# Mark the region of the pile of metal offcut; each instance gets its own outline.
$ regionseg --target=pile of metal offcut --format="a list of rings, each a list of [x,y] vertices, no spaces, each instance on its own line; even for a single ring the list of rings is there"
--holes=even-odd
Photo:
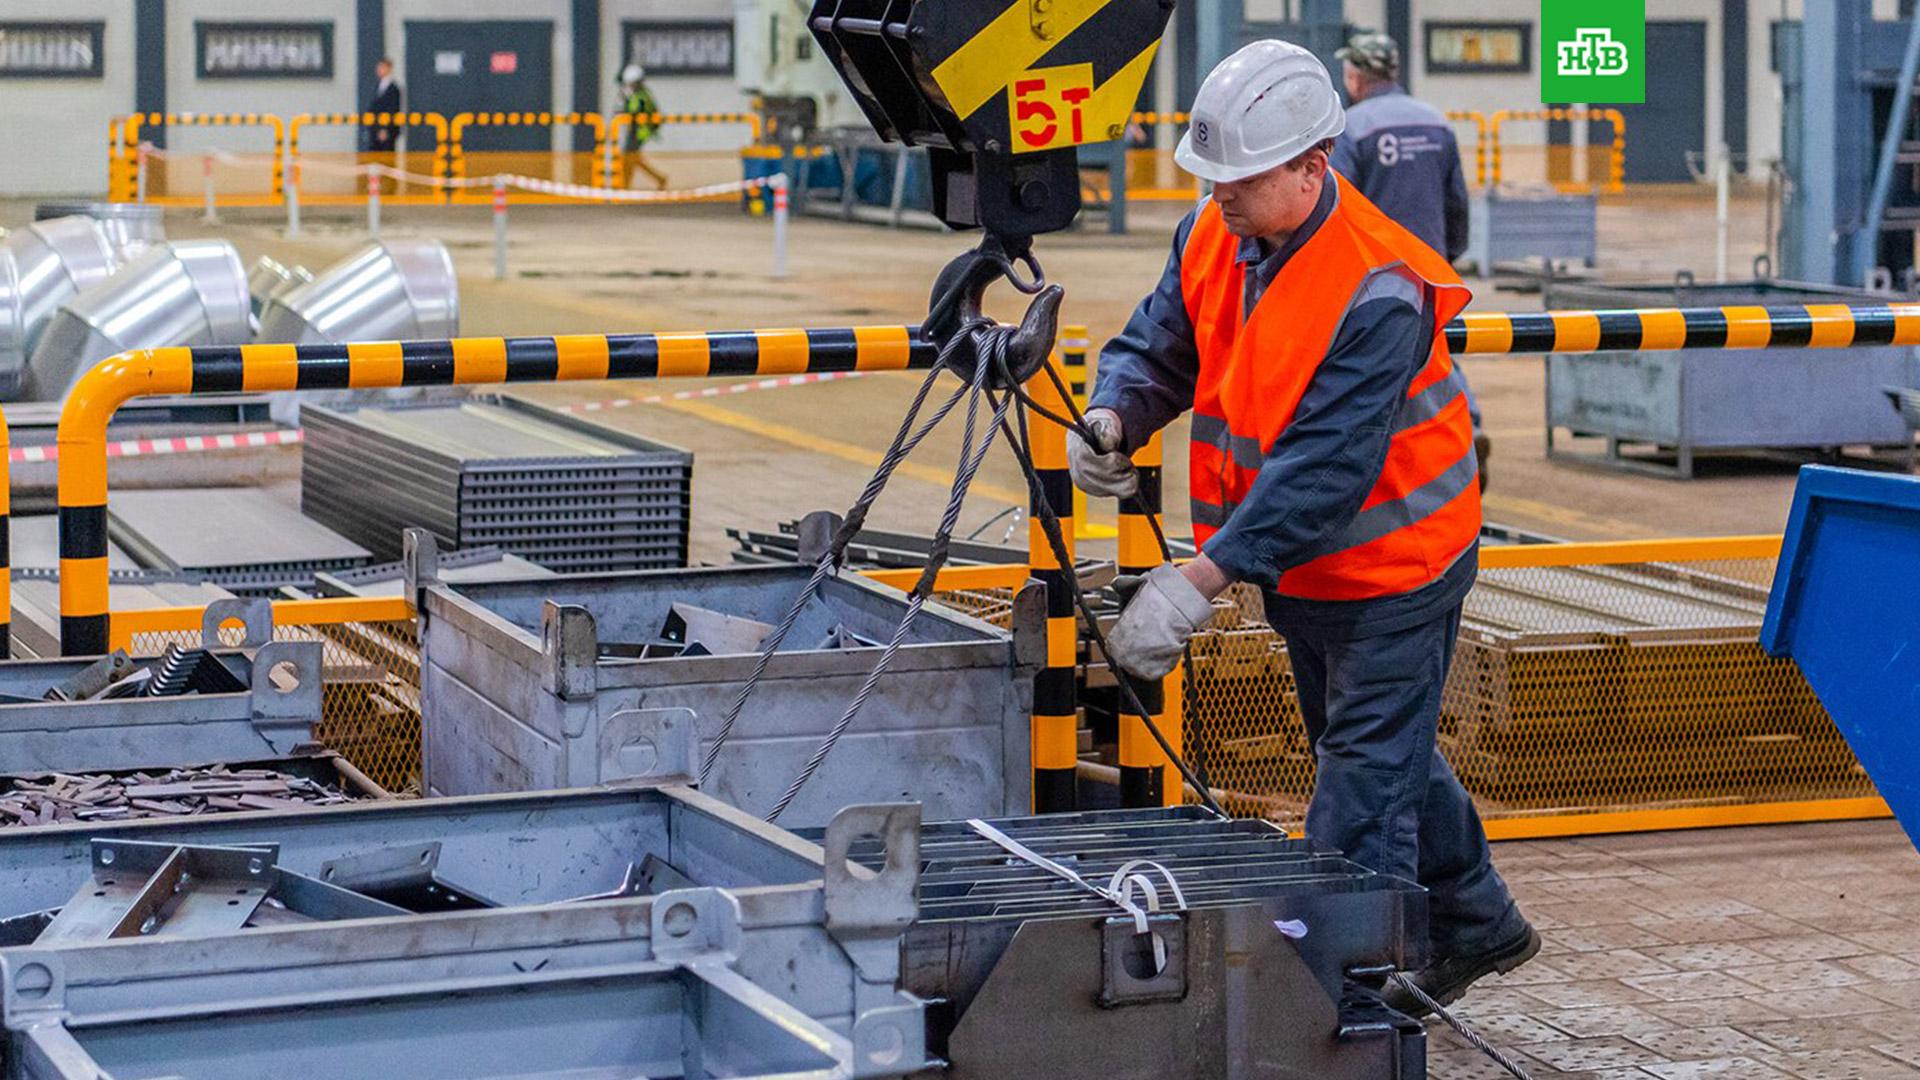
[[[354,802],[354,796],[321,781],[270,768],[245,768],[216,765],[195,768],[91,773],[51,773],[0,777],[0,828],[78,822],[185,816],[249,810],[287,810]]]

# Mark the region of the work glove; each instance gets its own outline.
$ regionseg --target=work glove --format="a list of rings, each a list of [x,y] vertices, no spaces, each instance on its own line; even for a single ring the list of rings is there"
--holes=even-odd
[[[1111,664],[1143,679],[1161,679],[1174,669],[1190,637],[1211,619],[1212,604],[1175,565],[1167,562],[1148,573],[1107,636],[1107,658]]]
[[[1118,416],[1109,410],[1097,409],[1084,414],[1084,422],[1094,437],[1091,446],[1077,430],[1069,434],[1068,453],[1071,477],[1075,485],[1090,495],[1122,498],[1134,496],[1140,487],[1137,472],[1129,457],[1122,450],[1122,426]]]

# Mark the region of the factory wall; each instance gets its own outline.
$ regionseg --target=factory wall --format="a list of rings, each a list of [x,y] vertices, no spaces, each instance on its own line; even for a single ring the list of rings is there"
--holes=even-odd
[[[63,21],[100,21],[105,23],[99,77],[8,78],[0,81],[0,94],[4,94],[8,119],[0,125],[0,194],[13,195],[103,191],[107,182],[108,130],[112,117],[127,112],[135,97],[135,0],[61,0],[58,16],[50,14],[45,0],[0,0],[0,21],[37,21],[57,18]]]
[[[166,7],[166,107],[169,112],[222,113],[265,112],[289,121],[300,113],[347,112],[361,107],[355,85],[358,59],[354,32],[355,0],[303,0],[298,9],[264,15],[261,0],[168,0]],[[196,22],[260,22],[278,20],[329,23],[332,41],[331,77],[208,78],[199,65]],[[265,132],[251,138],[218,129],[179,127],[168,132],[168,148],[183,151],[217,148],[248,153],[263,151],[268,144]],[[319,128],[301,137],[304,145],[313,150],[352,149],[352,128]]]
[[[365,107],[372,87],[371,65],[380,54],[394,57],[409,109],[422,107],[411,95],[412,74],[407,69],[407,25],[415,21],[535,21],[551,26],[551,103],[554,111],[618,109],[617,77],[628,48],[623,29],[627,22],[726,26],[730,42],[734,0],[64,0],[55,9],[42,0],[0,0],[0,22],[100,22],[103,26],[98,76],[0,78],[12,119],[0,128],[0,196],[99,194],[105,190],[109,123],[134,110],[184,112],[270,112],[289,120],[298,113],[351,112]],[[196,22],[323,23],[331,30],[331,71],[323,76],[217,78],[198,70]],[[666,112],[743,112],[749,103],[729,74],[686,74],[656,69],[649,81]],[[265,151],[267,136],[228,130],[181,127],[157,137],[171,150],[190,152],[217,147],[240,152]],[[741,126],[669,127],[656,145],[661,149],[725,149],[740,145],[748,136]],[[345,127],[316,127],[302,133],[303,150],[343,152],[354,148],[355,132]],[[513,52],[516,43],[503,37],[489,46]],[[566,132],[555,130],[555,149],[565,149]]]
[[[0,195],[83,194],[104,190],[108,121],[133,109],[208,112],[317,112],[358,110],[371,90],[371,64],[377,51],[398,59],[403,87],[412,81],[405,64],[409,21],[535,20],[551,26],[552,108],[617,110],[619,70],[628,58],[627,23],[732,27],[734,20],[781,17],[789,8],[772,0],[61,0],[0,0],[0,22],[73,21],[103,24],[98,75],[0,79],[13,121],[0,126]],[[1413,91],[1441,107],[1487,111],[1538,106],[1538,0],[1345,0],[1344,17],[1353,26],[1406,26],[1405,61]],[[1748,170],[1757,177],[1779,152],[1781,92],[1769,47],[1776,22],[1800,17],[1803,0],[1732,0],[1745,6],[1745,42],[1723,42],[1727,0],[1662,0],[1649,6],[1651,19],[1696,21],[1705,27],[1705,143],[1709,148],[1726,135],[1730,103],[1737,124],[1743,95]],[[196,21],[323,22],[331,27],[332,71],[303,77],[212,78],[197,70]],[[1428,71],[1423,43],[1425,24],[1437,21],[1521,22],[1533,27],[1533,69],[1521,74],[1450,74]],[[742,111],[749,103],[735,79],[726,74],[655,69],[649,78],[664,110],[685,113]],[[1305,0],[1206,0],[1201,16],[1277,20],[1299,19]],[[656,145],[661,150],[716,150],[738,145],[744,134],[733,126],[668,127]],[[177,128],[165,135],[172,149],[235,148],[235,133]],[[321,128],[302,139],[313,150],[350,150],[352,131]],[[1873,0],[1876,18],[1893,18],[1900,0]],[[1726,62],[1744,57],[1744,75]]]
[[[1405,25],[1404,63],[1413,92],[1443,108],[1481,111],[1539,108],[1539,0],[1344,0],[1342,13],[1348,25],[1386,29],[1399,21]],[[1705,48],[1699,65],[1705,82],[1704,149],[1725,138],[1738,153],[1741,147],[1741,111],[1744,104],[1744,153],[1735,160],[1756,179],[1764,178],[1767,163],[1780,154],[1782,91],[1771,53],[1772,29],[1780,20],[1799,20],[1805,0],[1686,0],[1649,0],[1648,16],[1651,21],[1697,22],[1705,28]],[[1531,27],[1532,66],[1522,74],[1451,74],[1428,71],[1423,43],[1427,22],[1521,22]],[[1299,20],[1307,0],[1217,0],[1200,9],[1201,16],[1227,19],[1230,23]],[[1744,40],[1725,41],[1727,7],[1745,7]],[[1896,19],[1900,0],[1872,0],[1875,19]],[[1518,128],[1514,134],[1536,141],[1544,139],[1544,125]],[[1583,141],[1587,133],[1576,124],[1574,141]],[[1727,60],[1744,58],[1744,71]]]
[[[621,108],[617,78],[628,57],[628,44],[622,25],[628,22],[692,23],[733,26],[734,0],[601,0],[599,101],[602,112],[613,113]],[[665,113],[728,113],[749,111],[750,101],[731,75],[678,74],[657,70],[649,72],[649,85]],[[653,147],[663,151],[702,150],[740,146],[747,137],[746,128],[730,125],[670,125],[662,129]]]

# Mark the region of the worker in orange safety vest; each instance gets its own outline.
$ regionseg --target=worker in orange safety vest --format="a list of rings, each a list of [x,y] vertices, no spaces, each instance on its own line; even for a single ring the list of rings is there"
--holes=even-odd
[[[1269,620],[1286,641],[1318,773],[1305,831],[1372,869],[1428,888],[1430,953],[1411,979],[1444,1005],[1486,974],[1510,971],[1537,953],[1541,942],[1492,864],[1484,829],[1466,792],[1435,746],[1439,704],[1466,594],[1475,579],[1481,514],[1469,407],[1441,329],[1471,298],[1445,258],[1382,213],[1328,165],[1345,116],[1326,69],[1312,53],[1288,43],[1260,40],[1222,61],[1200,88],[1176,161],[1214,188],[1179,226],[1162,282],[1103,351],[1084,437],[1069,445],[1074,482],[1091,494],[1131,498],[1139,482],[1128,455],[1184,411],[1192,411],[1190,487],[1198,558],[1150,572],[1110,633],[1110,661],[1142,679],[1167,675],[1219,594],[1236,581],[1260,586]],[[1389,985],[1388,1002],[1415,1016],[1426,1011],[1411,994]]]

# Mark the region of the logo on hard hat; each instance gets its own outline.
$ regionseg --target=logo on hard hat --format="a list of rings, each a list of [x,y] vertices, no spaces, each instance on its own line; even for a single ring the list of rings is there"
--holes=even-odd
[[[1542,45],[1541,84],[1542,102],[1580,102],[1592,104],[1642,103],[1645,99],[1646,0],[1541,0]]]

